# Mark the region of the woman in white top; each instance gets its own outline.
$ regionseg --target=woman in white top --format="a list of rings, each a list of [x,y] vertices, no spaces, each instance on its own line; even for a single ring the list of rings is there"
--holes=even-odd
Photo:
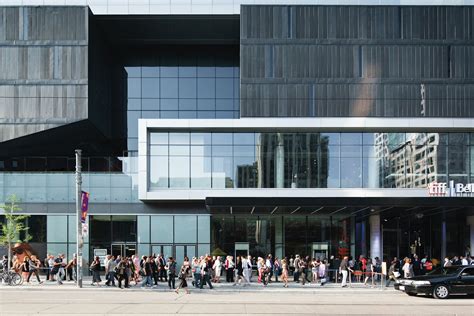
[[[413,270],[411,262],[411,259],[407,258],[404,259],[405,263],[402,268],[402,270],[404,274],[404,278],[409,278],[413,277]]]
[[[212,267],[215,273],[215,276],[213,281],[216,283],[220,283],[220,281],[222,266],[221,257],[219,256],[218,255],[216,259],[214,262],[213,267]]]
[[[318,275],[321,281],[321,286],[323,286],[326,282],[326,265],[327,261],[326,260],[322,260],[324,261],[321,261],[318,267]]]

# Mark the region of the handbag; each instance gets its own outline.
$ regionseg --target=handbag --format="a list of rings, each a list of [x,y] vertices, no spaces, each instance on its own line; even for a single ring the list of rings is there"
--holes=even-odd
[[[395,278],[398,278],[402,275],[398,272],[393,272],[393,274]]]

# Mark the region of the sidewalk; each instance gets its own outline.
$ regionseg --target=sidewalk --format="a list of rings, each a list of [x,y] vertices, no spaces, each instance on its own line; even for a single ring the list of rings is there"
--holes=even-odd
[[[207,286],[201,290],[193,287],[190,280],[188,280],[189,289],[193,291],[214,292],[221,292],[225,293],[232,292],[260,292],[285,293],[289,292],[294,293],[304,293],[308,294],[315,293],[332,293],[336,292],[353,293],[393,293],[394,289],[393,286],[382,288],[380,284],[376,284],[374,287],[366,286],[362,283],[356,283],[348,284],[348,287],[342,289],[340,283],[326,283],[323,287],[319,284],[312,284],[306,283],[304,286],[298,283],[289,282],[289,288],[284,288],[282,282],[273,282],[264,287],[261,283],[253,282],[249,286],[241,285],[234,285],[231,283],[213,283],[214,290],[210,290]],[[166,282],[158,282],[159,285],[149,288],[141,288],[140,283],[136,285],[132,281],[132,286],[127,289],[119,289],[118,287],[106,286],[104,280],[99,287],[91,285],[92,277],[86,276],[83,280],[83,290],[128,291],[144,291],[169,292],[170,290]],[[23,283],[19,286],[0,285],[0,290],[37,290],[46,289],[50,290],[57,289],[66,290],[77,289],[75,282],[69,281],[63,281],[63,285],[58,285],[56,282],[46,281],[42,284],[39,284],[35,281],[30,284]],[[180,283],[176,279],[176,286]]]

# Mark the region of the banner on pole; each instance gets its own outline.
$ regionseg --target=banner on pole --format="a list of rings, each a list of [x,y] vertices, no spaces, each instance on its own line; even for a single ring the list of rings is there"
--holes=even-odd
[[[81,191],[81,221],[83,224],[86,223],[87,215],[88,211],[89,193],[84,191]]]

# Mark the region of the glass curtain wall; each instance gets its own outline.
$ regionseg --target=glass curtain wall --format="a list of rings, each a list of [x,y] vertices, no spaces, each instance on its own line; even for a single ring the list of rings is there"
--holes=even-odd
[[[217,47],[213,49],[194,46],[177,49],[163,48],[157,49],[145,56],[139,57],[137,62],[126,64],[124,73],[127,86],[127,120],[128,150],[138,150],[138,118],[193,119],[199,118],[212,119],[239,118],[240,82],[239,59],[238,50]]]
[[[433,181],[445,182],[449,179],[464,183],[470,181],[474,172],[474,138],[467,133],[290,133],[252,133],[152,132],[149,136],[149,186],[150,190],[170,188],[176,189],[269,188],[414,188],[425,187]]]
[[[323,244],[327,247],[318,247],[328,249],[324,256],[336,255],[340,256],[349,254],[351,243],[350,237],[351,233],[350,218],[339,217],[283,216],[243,216],[213,215],[211,219],[211,253],[224,253],[234,255],[236,243],[248,243],[250,254],[255,257],[260,256],[264,257],[270,253],[278,257],[299,255],[304,256],[314,256],[315,244],[319,246]]]

